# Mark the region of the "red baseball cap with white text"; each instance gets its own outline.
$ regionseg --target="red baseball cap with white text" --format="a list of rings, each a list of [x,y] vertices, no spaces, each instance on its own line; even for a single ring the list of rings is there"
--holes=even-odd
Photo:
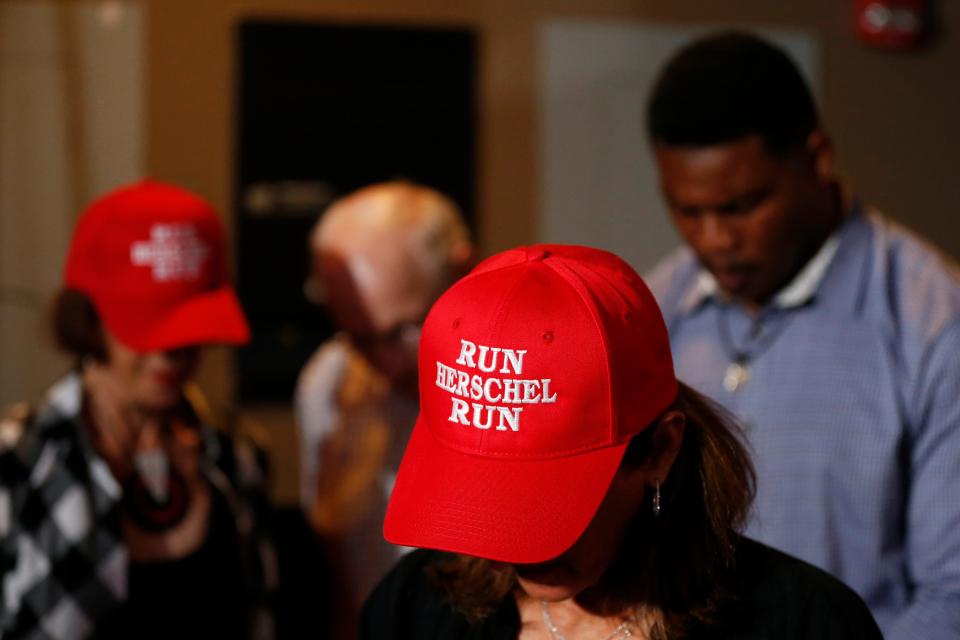
[[[384,523],[385,539],[397,544],[438,549],[513,563],[536,563],[557,557],[575,543],[594,516],[609,487],[631,438],[649,426],[676,399],[677,387],[666,328],[654,298],[638,274],[617,256],[601,250],[575,246],[539,245],[507,251],[486,260],[444,294],[429,312],[420,340],[419,363],[421,412],[401,464]]]
[[[64,273],[64,287],[84,293],[90,298],[107,330],[120,342],[140,353],[213,343],[245,344],[250,336],[248,325],[234,291],[228,281],[222,226],[213,208],[201,198],[177,186],[148,180],[119,188],[96,200],[82,214],[74,231]]]

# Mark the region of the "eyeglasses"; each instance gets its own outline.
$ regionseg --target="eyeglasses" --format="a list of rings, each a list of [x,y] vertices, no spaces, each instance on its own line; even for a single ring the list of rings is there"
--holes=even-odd
[[[423,324],[422,320],[417,322],[403,322],[384,332],[351,333],[351,339],[357,348],[364,350],[370,350],[384,347],[417,348]]]

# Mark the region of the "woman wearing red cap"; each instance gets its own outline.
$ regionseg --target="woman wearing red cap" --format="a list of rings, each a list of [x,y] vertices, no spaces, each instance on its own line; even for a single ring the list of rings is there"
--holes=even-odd
[[[615,255],[594,249],[546,245],[508,251],[487,260],[440,298],[424,323],[419,352],[421,412],[401,465],[384,524],[384,536],[393,543],[424,548],[403,558],[367,601],[363,619],[363,638],[509,638],[553,640],[645,638],[650,639],[880,639],[879,631],[862,601],[844,585],[817,569],[739,535],[753,495],[754,472],[734,426],[714,405],[675,379],[665,327],[655,301],[638,275]]]
[[[204,426],[201,408],[188,400],[186,390],[204,344],[244,344],[249,332],[241,308],[226,278],[222,228],[212,208],[197,196],[173,186],[147,181],[119,189],[94,202],[82,215],[73,234],[61,292],[54,303],[53,318],[57,343],[75,360],[75,368],[52,388],[43,405],[23,420],[6,425],[14,431],[0,459],[4,487],[0,493],[0,564],[2,577],[1,637],[86,638],[252,637],[268,627],[257,515],[262,461],[251,443]]]

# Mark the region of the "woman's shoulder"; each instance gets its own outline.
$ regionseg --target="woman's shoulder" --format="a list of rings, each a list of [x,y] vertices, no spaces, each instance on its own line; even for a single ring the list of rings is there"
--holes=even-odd
[[[513,638],[516,634],[515,612],[504,606],[482,622],[471,623],[455,609],[431,578],[431,569],[453,559],[453,555],[438,551],[418,549],[402,557],[394,567],[382,580],[367,600],[362,611],[360,637],[364,640],[390,640],[404,638],[433,638],[451,640],[462,638],[481,638],[488,639]]]
[[[393,567],[378,585],[377,591],[395,589],[401,589],[407,592],[425,590],[429,592],[433,592],[433,587],[427,576],[429,567],[441,564],[450,558],[450,555],[440,551],[425,549],[415,549],[400,557]]]
[[[428,610],[436,611],[443,600],[442,595],[431,582],[428,576],[429,567],[442,563],[448,555],[432,550],[416,549],[402,557],[379,583],[364,604],[361,619],[361,638],[384,638],[403,637],[399,630],[419,624],[416,618],[422,618]],[[446,616],[456,616],[451,609]]]
[[[772,637],[801,640],[882,639],[882,635],[862,599],[851,589],[835,577],[805,562],[750,539],[742,538],[737,551],[737,585],[728,626],[738,631],[730,637],[743,639]]]

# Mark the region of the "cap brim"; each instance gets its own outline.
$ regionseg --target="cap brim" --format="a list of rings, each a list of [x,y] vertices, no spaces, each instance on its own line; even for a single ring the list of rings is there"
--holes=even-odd
[[[512,563],[538,563],[557,557],[571,547],[582,534],[596,513],[618,468],[627,444],[613,446],[570,457],[531,461],[490,459],[456,451],[440,444],[420,418],[406,449],[388,507],[384,525],[384,538],[395,544],[436,549]]]
[[[152,319],[137,326],[122,327],[122,322],[111,322],[110,313],[104,314],[104,323],[121,342],[138,351],[145,352],[208,344],[244,345],[250,340],[250,330],[235,292],[229,286],[191,296],[159,320]],[[115,305],[106,305],[109,309]]]

